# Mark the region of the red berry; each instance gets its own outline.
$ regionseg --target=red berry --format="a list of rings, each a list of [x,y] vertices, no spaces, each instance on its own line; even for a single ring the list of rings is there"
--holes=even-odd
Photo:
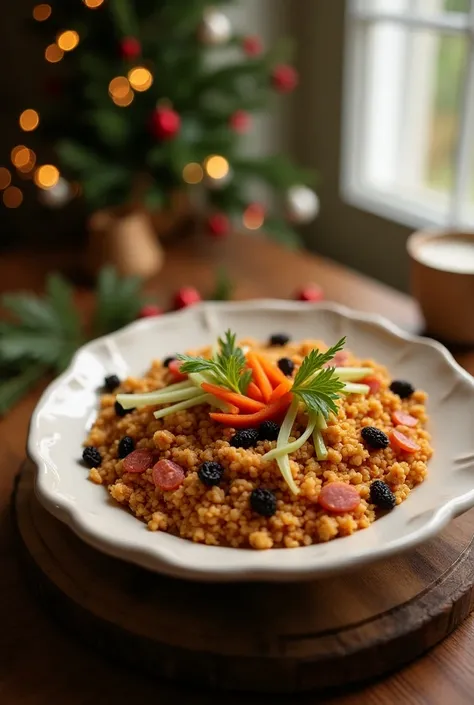
[[[242,110],[236,110],[231,116],[229,122],[231,129],[238,133],[242,134],[248,131],[250,127],[251,123],[251,117],[246,111]]]
[[[291,92],[297,86],[299,78],[297,71],[292,67],[288,65],[280,65],[275,67],[272,73],[272,84],[277,91],[283,93]]]
[[[177,135],[181,126],[181,119],[178,113],[172,109],[167,107],[168,108],[157,108],[154,112],[151,119],[151,130],[155,137],[162,140],[166,140],[171,139]]]
[[[256,35],[252,36],[248,36],[243,39],[242,47],[246,55],[252,57],[257,56],[261,54],[263,50],[263,46],[262,41],[260,37]]]
[[[179,289],[174,298],[174,309],[181,309],[192,305],[197,303],[201,301],[201,297],[198,291],[193,287],[183,287]]]
[[[140,318],[144,318],[162,315],[164,312],[164,310],[158,306],[153,304],[147,304],[142,307],[139,312],[138,317]]]
[[[316,302],[320,301],[324,299],[324,293],[321,287],[316,284],[309,284],[302,288],[297,294],[296,298],[300,301],[312,302]]]
[[[141,53],[141,44],[136,38],[132,37],[126,37],[121,40],[120,45],[120,51],[121,55],[124,59],[131,60],[137,58]]]
[[[208,231],[211,236],[216,239],[220,239],[225,237],[229,234],[230,230],[230,221],[227,215],[223,213],[216,213],[209,217],[207,223]]]

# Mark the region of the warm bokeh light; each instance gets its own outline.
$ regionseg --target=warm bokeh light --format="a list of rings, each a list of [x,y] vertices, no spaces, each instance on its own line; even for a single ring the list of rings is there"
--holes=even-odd
[[[218,180],[223,178],[227,176],[229,172],[229,163],[224,157],[216,155],[212,155],[207,158],[204,165],[205,170],[207,174],[210,178]]]
[[[30,156],[30,150],[23,145],[18,145],[12,149],[11,154],[11,160],[15,167],[19,168],[25,166],[29,162]]]
[[[36,185],[41,188],[46,189],[54,187],[58,183],[60,175],[59,170],[55,166],[47,164],[49,165],[44,165],[38,168],[35,174],[34,180]]]
[[[32,150],[28,150],[28,160],[26,164],[22,164],[17,166],[18,171],[23,174],[27,174],[32,171],[35,166],[36,162],[36,154]]]
[[[113,101],[117,106],[121,107],[125,107],[129,106],[132,102],[134,98],[135,93],[131,90],[129,90],[129,92],[124,96],[120,98],[115,97],[111,96]]]
[[[20,206],[23,200],[23,195],[21,190],[18,187],[10,186],[3,192],[3,199],[4,205],[8,208],[16,208]]]
[[[52,9],[49,4],[40,4],[35,6],[33,10],[33,18],[39,22],[47,20],[51,15]]]
[[[27,109],[21,113],[19,120],[20,127],[25,131],[31,131],[35,130],[39,123],[39,115],[36,110],[31,109]]]
[[[57,44],[61,50],[66,51],[70,51],[76,48],[79,42],[79,36],[77,32],[73,30],[67,30],[60,33],[57,37]]]
[[[202,167],[199,163],[192,162],[187,164],[183,169],[182,176],[185,183],[190,184],[197,184],[201,182],[203,178],[204,174]]]
[[[252,230],[256,230],[260,228],[263,224],[265,219],[265,211],[264,207],[259,204],[250,204],[245,210],[243,214],[243,223],[246,228]]]
[[[48,62],[53,63],[57,63],[63,58],[64,54],[63,50],[55,43],[48,46],[45,51],[45,58]]]
[[[103,4],[104,0],[83,0],[83,2],[86,6],[87,7],[91,9],[95,9],[99,7]]]
[[[153,82],[153,78],[151,72],[144,67],[140,66],[134,68],[129,71],[128,75],[128,79],[132,87],[137,91],[142,92],[148,90],[151,86]]]
[[[5,189],[10,185],[11,181],[11,175],[9,170],[4,167],[0,167],[0,190],[4,190]]]
[[[130,86],[129,82],[127,78],[123,76],[118,76],[110,81],[109,86],[109,92],[110,96],[114,99],[120,99],[125,98],[129,94],[130,90]]]

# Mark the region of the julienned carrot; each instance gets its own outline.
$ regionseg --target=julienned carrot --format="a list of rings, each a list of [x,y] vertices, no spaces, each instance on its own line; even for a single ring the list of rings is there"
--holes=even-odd
[[[256,427],[267,420],[274,420],[279,418],[284,415],[290,404],[292,399],[291,393],[287,393],[277,401],[268,405],[264,409],[252,414],[241,414],[237,415],[218,413],[210,413],[210,417],[215,421],[236,428],[249,428]]]
[[[247,388],[247,396],[257,401],[263,401],[263,397],[262,393],[258,387],[254,382],[250,382]]]
[[[274,389],[270,398],[270,403],[274,402],[281,398],[285,394],[291,390],[292,384],[292,380],[286,379]]]
[[[286,382],[288,379],[275,363],[270,360],[262,354],[257,353],[256,356],[262,367],[267,377],[270,381],[274,389],[284,382]]]
[[[265,405],[261,402],[254,400],[241,394],[236,393],[213,384],[207,383],[202,383],[201,386],[203,390],[228,403],[236,407],[241,411],[249,413],[257,412],[265,408]]]
[[[253,381],[259,388],[262,394],[264,401],[268,404],[273,390],[270,381],[265,373],[261,364],[255,353],[249,352],[247,355],[247,362],[253,373]]]

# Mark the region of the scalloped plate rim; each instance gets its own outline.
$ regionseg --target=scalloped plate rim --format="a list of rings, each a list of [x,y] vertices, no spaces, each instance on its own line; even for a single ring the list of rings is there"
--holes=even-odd
[[[42,505],[53,515],[68,526],[85,542],[104,553],[136,564],[159,573],[186,579],[221,581],[272,580],[286,581],[312,579],[336,574],[380,560],[413,548],[438,534],[451,520],[474,506],[474,488],[436,507],[427,522],[407,536],[361,555],[314,566],[310,561],[288,569],[284,564],[255,566],[250,562],[246,565],[221,565],[216,561],[212,570],[203,570],[195,563],[186,563],[172,555],[172,550],[163,550],[158,545],[149,550],[135,544],[131,545],[100,532],[85,519],[80,508],[55,490],[49,483],[49,461],[41,455],[38,446],[38,423],[46,400],[72,376],[81,357],[109,339],[120,339],[132,330],[143,331],[160,321],[168,321],[218,309],[241,310],[275,310],[296,311],[327,310],[354,321],[366,322],[406,342],[435,349],[457,376],[469,384],[474,392],[474,378],[461,367],[443,345],[429,338],[409,333],[379,314],[358,311],[337,303],[323,302],[314,304],[272,299],[258,299],[239,302],[204,302],[192,307],[157,318],[150,318],[136,321],[115,332],[90,341],[76,351],[68,368],[45,388],[32,414],[28,433],[27,454],[35,467],[35,492]],[[233,552],[250,557],[260,553],[250,549],[229,549]],[[196,544],[185,539],[173,537],[177,541],[185,541],[191,553]],[[292,548],[291,553],[307,551],[309,547]],[[267,553],[275,554],[286,553],[284,549],[274,549]],[[221,551],[221,547],[205,546],[212,551]],[[347,536],[336,540],[347,540]]]

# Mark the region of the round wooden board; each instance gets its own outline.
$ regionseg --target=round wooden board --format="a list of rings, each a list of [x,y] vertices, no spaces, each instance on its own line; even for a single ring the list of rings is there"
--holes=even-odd
[[[375,677],[406,664],[442,639],[461,623],[474,606],[474,565],[473,556],[474,510],[456,519],[440,536],[414,551],[342,577],[298,584],[196,584],[163,577],[99,553],[78,539],[69,529],[43,509],[34,496],[34,469],[26,462],[19,477],[14,498],[15,516],[28,575],[54,616],[87,643],[101,649],[107,656],[124,661],[151,674],[223,689],[289,692],[342,686]]]

